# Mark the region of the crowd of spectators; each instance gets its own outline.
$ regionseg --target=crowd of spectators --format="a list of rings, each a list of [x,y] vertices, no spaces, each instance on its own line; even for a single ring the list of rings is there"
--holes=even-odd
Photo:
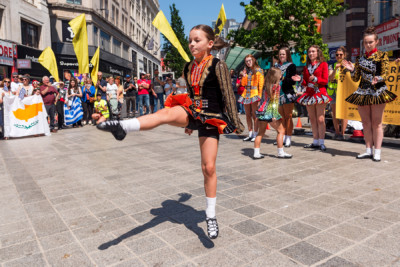
[[[59,130],[72,127],[82,127],[86,125],[93,125],[111,118],[116,119],[132,118],[146,114],[152,113],[164,108],[164,102],[167,96],[172,93],[179,94],[187,92],[186,83],[183,77],[178,78],[176,82],[168,75],[164,79],[160,76],[158,70],[154,70],[154,78],[148,73],[141,72],[139,78],[133,77],[129,74],[124,77],[116,76],[103,77],[103,72],[98,72],[97,83],[93,84],[92,80],[89,76],[84,74],[76,78],[69,70],[65,70],[63,74],[63,80],[59,82],[55,82],[52,76],[44,76],[41,81],[31,79],[29,75],[19,75],[13,72],[11,78],[4,78],[0,83],[0,124],[3,128],[4,123],[3,104],[3,97],[7,95],[17,95],[21,100],[28,96],[35,95],[41,95],[48,117],[49,126],[51,132],[55,133]],[[83,118],[70,126],[66,126],[64,115],[64,109],[72,107],[72,100],[77,97],[81,104],[83,114]]]

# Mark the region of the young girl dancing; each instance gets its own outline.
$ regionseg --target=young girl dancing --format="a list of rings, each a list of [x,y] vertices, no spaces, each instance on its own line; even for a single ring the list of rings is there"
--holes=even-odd
[[[296,98],[296,93],[293,86],[296,84],[296,81],[291,78],[296,75],[296,65],[292,61],[290,51],[288,47],[283,47],[278,51],[279,62],[276,63],[274,67],[279,68],[282,72],[283,79],[281,83],[280,97],[279,102],[279,112],[282,117],[282,124],[285,130],[284,141],[284,147],[291,147],[291,139],[294,126],[293,124],[292,115]]]
[[[277,158],[292,158],[292,155],[285,153],[283,149],[283,140],[285,129],[282,124],[282,117],[278,111],[280,94],[280,82],[282,75],[282,71],[278,68],[272,67],[266,75],[265,79],[265,83],[263,97],[257,110],[256,113],[258,119],[259,127],[259,131],[256,137],[254,144],[254,152],[253,159],[260,159],[265,157],[260,153],[260,146],[261,142],[266,130],[267,124],[268,122],[277,132],[277,136],[276,138],[278,150]]]
[[[220,38],[215,36],[212,28],[206,25],[197,25],[191,29],[189,36],[189,48],[195,60],[186,64],[184,68],[184,76],[188,86],[188,94],[169,95],[165,103],[165,108],[152,114],[129,120],[104,122],[98,125],[98,129],[111,132],[117,140],[122,140],[128,132],[135,131],[151,130],[158,126],[165,124],[180,127],[185,127],[185,132],[190,135],[194,130],[198,130],[198,134],[201,154],[201,165],[204,178],[204,183],[206,198],[206,217],[208,236],[212,239],[217,237],[219,231],[215,212],[217,183],[216,168],[216,161],[220,134],[236,132],[238,134],[242,133],[244,128],[237,114],[236,102],[232,87],[229,71],[225,63],[214,57],[210,54],[212,49],[220,49],[227,46]]]
[[[364,138],[366,146],[366,152],[357,156],[356,159],[362,159],[371,158],[378,163],[381,159],[381,148],[383,137],[382,121],[384,109],[386,104],[396,99],[396,95],[388,90],[385,83],[389,69],[389,60],[386,52],[377,51],[379,41],[376,33],[374,27],[368,27],[363,35],[363,43],[366,53],[360,57],[358,57],[354,66],[351,62],[344,60],[343,65],[346,69],[350,70],[353,81],[360,81],[359,88],[352,94],[346,98],[347,102],[357,105],[363,126]],[[372,157],[372,149],[373,145],[375,149]]]
[[[258,65],[256,60],[253,55],[247,55],[245,58],[245,63],[246,67],[243,72],[243,77],[241,81],[241,85],[245,86],[245,90],[238,100],[239,103],[243,104],[245,109],[246,119],[247,124],[249,133],[248,137],[244,138],[243,141],[250,141],[254,142],[256,135],[257,137],[258,128],[257,119],[255,113],[259,101],[260,101],[262,93],[262,89],[264,84],[264,79],[261,68]]]
[[[300,96],[297,100],[298,103],[306,106],[311,124],[313,137],[313,143],[303,146],[306,148],[319,148],[323,151],[326,151],[326,147],[324,143],[326,129],[325,120],[325,109],[327,104],[332,100],[327,93],[325,86],[328,84],[328,65],[324,60],[322,51],[318,45],[313,45],[308,49],[307,58],[307,66],[304,67],[303,72],[303,80],[302,85],[306,88],[305,93]],[[297,81],[301,80],[301,76],[297,75],[292,78]]]

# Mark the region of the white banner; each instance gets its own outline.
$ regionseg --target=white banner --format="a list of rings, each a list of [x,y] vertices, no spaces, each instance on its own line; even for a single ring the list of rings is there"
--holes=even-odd
[[[41,96],[37,95],[26,97],[21,101],[17,96],[3,96],[4,116],[4,137],[20,137],[32,135],[43,134],[49,135],[50,131],[47,119],[47,113]]]

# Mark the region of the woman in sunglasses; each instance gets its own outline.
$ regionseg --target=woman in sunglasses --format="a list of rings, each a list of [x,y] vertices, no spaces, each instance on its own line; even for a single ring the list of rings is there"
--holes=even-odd
[[[22,85],[21,83],[17,92],[17,94],[21,100],[25,97],[28,96],[32,95],[33,87],[34,86],[30,85],[30,78],[28,75],[24,75],[22,78]]]
[[[331,108],[332,112],[332,117],[335,133],[334,139],[340,140],[344,140],[344,135],[347,125],[348,120],[342,120],[336,119],[336,102],[338,82],[339,77],[340,73],[347,71],[342,64],[342,61],[346,59],[347,53],[346,47],[342,46],[337,49],[336,54],[336,58],[337,62],[329,66],[329,80],[327,92],[332,99],[330,103]],[[340,122],[341,120],[341,129],[340,126]]]

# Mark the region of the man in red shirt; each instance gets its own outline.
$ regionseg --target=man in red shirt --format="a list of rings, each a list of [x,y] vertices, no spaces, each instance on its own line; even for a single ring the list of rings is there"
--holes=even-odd
[[[144,104],[146,108],[146,113],[144,114],[148,114],[150,110],[150,102],[149,93],[151,81],[146,79],[146,73],[142,72],[140,75],[140,79],[137,81],[138,91],[138,106],[141,117],[143,114],[143,104]]]
[[[46,110],[47,113],[50,118],[50,131],[54,133],[58,131],[54,128],[54,121],[56,109],[55,102],[56,97],[58,97],[58,93],[56,89],[51,84],[49,80],[49,77],[45,76],[42,78],[43,84],[44,85],[40,86],[40,91]]]

